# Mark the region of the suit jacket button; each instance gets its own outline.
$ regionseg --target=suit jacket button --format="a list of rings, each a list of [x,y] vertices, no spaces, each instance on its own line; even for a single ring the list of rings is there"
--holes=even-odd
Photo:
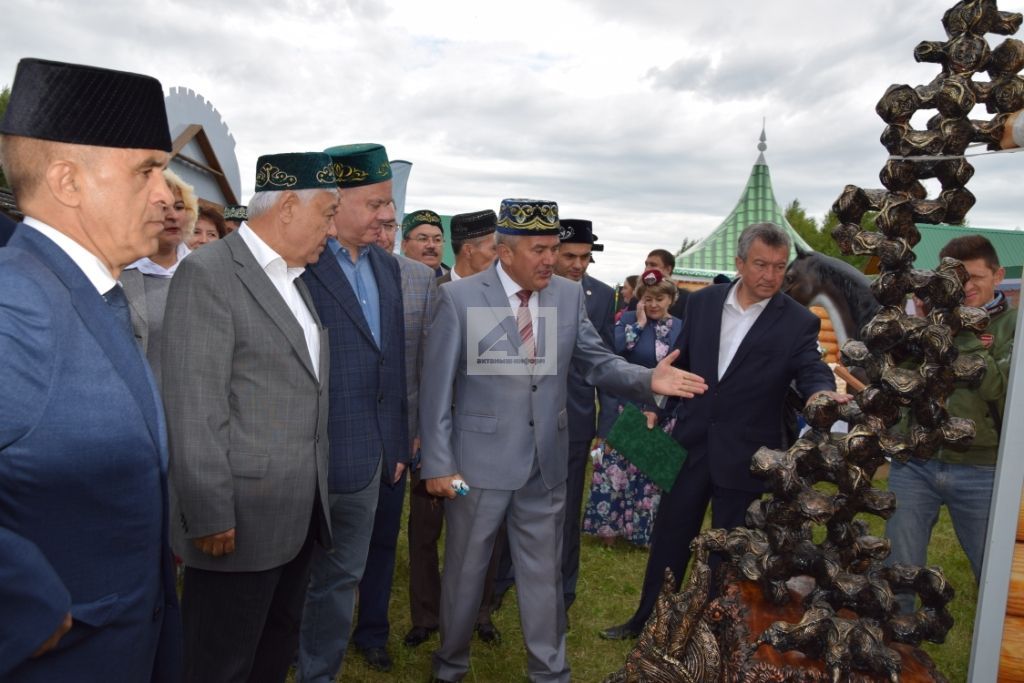
[[[384,399],[384,397],[383,393],[380,393],[377,398],[378,403],[383,403]]]
[[[156,621],[160,619],[162,613],[162,609],[159,605],[153,610],[152,617],[152,621]]]
[[[537,390],[537,385],[532,385],[531,387],[532,391],[536,392]]]
[[[534,421],[532,420],[529,421],[529,426],[533,427],[534,425]]]

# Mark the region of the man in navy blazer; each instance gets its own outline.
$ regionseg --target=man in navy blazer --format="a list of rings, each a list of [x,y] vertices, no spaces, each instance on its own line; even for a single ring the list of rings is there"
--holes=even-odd
[[[328,428],[330,461],[328,485],[333,547],[330,551],[316,549],[300,634],[299,679],[305,683],[329,683],[338,675],[348,644],[357,589],[365,567],[373,529],[381,478],[393,486],[401,479],[410,456],[401,275],[397,260],[374,243],[385,222],[394,219],[391,173],[385,149],[376,143],[329,147],[339,188],[339,208],[335,215],[336,241],[331,241],[319,261],[303,274],[322,324],[327,328],[331,355]]]
[[[570,368],[568,381],[567,406],[569,422],[569,469],[567,483],[566,510],[562,554],[562,578],[566,612],[575,601],[578,578],[582,505],[586,489],[585,472],[588,457],[594,437],[604,440],[616,417],[616,403],[614,398],[585,381],[582,367],[575,363]],[[586,273],[592,261],[592,252],[603,251],[604,246],[596,242],[597,238],[593,233],[591,221],[579,219],[561,219],[560,247],[554,273],[581,283],[587,315],[608,349],[613,350],[614,318],[614,289]]]
[[[25,218],[0,254],[0,681],[176,681],[180,680],[181,628],[168,535],[167,454],[165,421],[156,385],[132,334],[127,302],[116,278],[124,266],[155,251],[166,206],[174,200],[160,171],[168,164],[171,142],[160,83],[148,76],[26,58],[19,63],[8,109],[0,127],[0,159]]]
[[[728,529],[744,525],[746,509],[764,490],[763,482],[750,474],[750,460],[760,446],[787,449],[782,410],[791,383],[806,400],[823,391],[842,403],[850,398],[836,394],[834,378],[817,347],[820,320],[781,291],[791,242],[781,227],[767,222],[748,226],[740,236],[736,267],[740,278],[736,282],[710,286],[690,296],[680,339],[678,365],[705,378],[709,389],[702,395],[679,401],[674,437],[689,453],[672,489],[663,493],[655,522],[640,604],[630,621],[600,632],[605,639],[620,639],[638,636],[651,612],[663,582],[664,568],[671,567],[678,589],[690,556],[689,544],[699,531],[710,501],[713,527]]]

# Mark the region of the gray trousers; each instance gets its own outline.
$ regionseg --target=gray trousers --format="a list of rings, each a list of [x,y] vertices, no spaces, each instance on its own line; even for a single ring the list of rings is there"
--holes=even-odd
[[[470,644],[495,539],[502,521],[507,521],[509,547],[515,572],[520,616],[527,653],[527,669],[530,680],[536,682],[566,682],[570,680],[570,670],[566,659],[565,620],[561,574],[562,540],[565,510],[566,487],[563,483],[549,490],[545,486],[536,464],[527,483],[517,491],[471,489],[468,495],[447,501],[445,507],[447,530],[440,613],[441,647],[434,653],[433,666],[435,677],[459,681],[469,669]]]

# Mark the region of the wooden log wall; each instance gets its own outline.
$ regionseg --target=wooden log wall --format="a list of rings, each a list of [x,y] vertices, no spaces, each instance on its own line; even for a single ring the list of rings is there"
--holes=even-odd
[[[1012,563],[1012,572],[1006,609],[998,681],[1002,683],[1024,683],[1024,496],[1022,496],[1021,508],[1019,512],[1015,546]]]

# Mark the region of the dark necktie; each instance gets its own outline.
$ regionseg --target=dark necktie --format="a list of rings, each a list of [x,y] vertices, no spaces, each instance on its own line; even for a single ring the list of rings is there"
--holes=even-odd
[[[528,305],[529,300],[532,293],[530,290],[520,290],[517,294],[520,301],[520,305],[517,310],[517,325],[521,340],[523,351],[522,355],[527,358],[533,358],[535,354],[535,347],[533,333],[532,319]]]
[[[111,308],[122,327],[134,341],[134,332],[132,326],[128,300],[125,295],[123,289],[120,285],[116,284],[112,288],[103,295],[104,300]]]

